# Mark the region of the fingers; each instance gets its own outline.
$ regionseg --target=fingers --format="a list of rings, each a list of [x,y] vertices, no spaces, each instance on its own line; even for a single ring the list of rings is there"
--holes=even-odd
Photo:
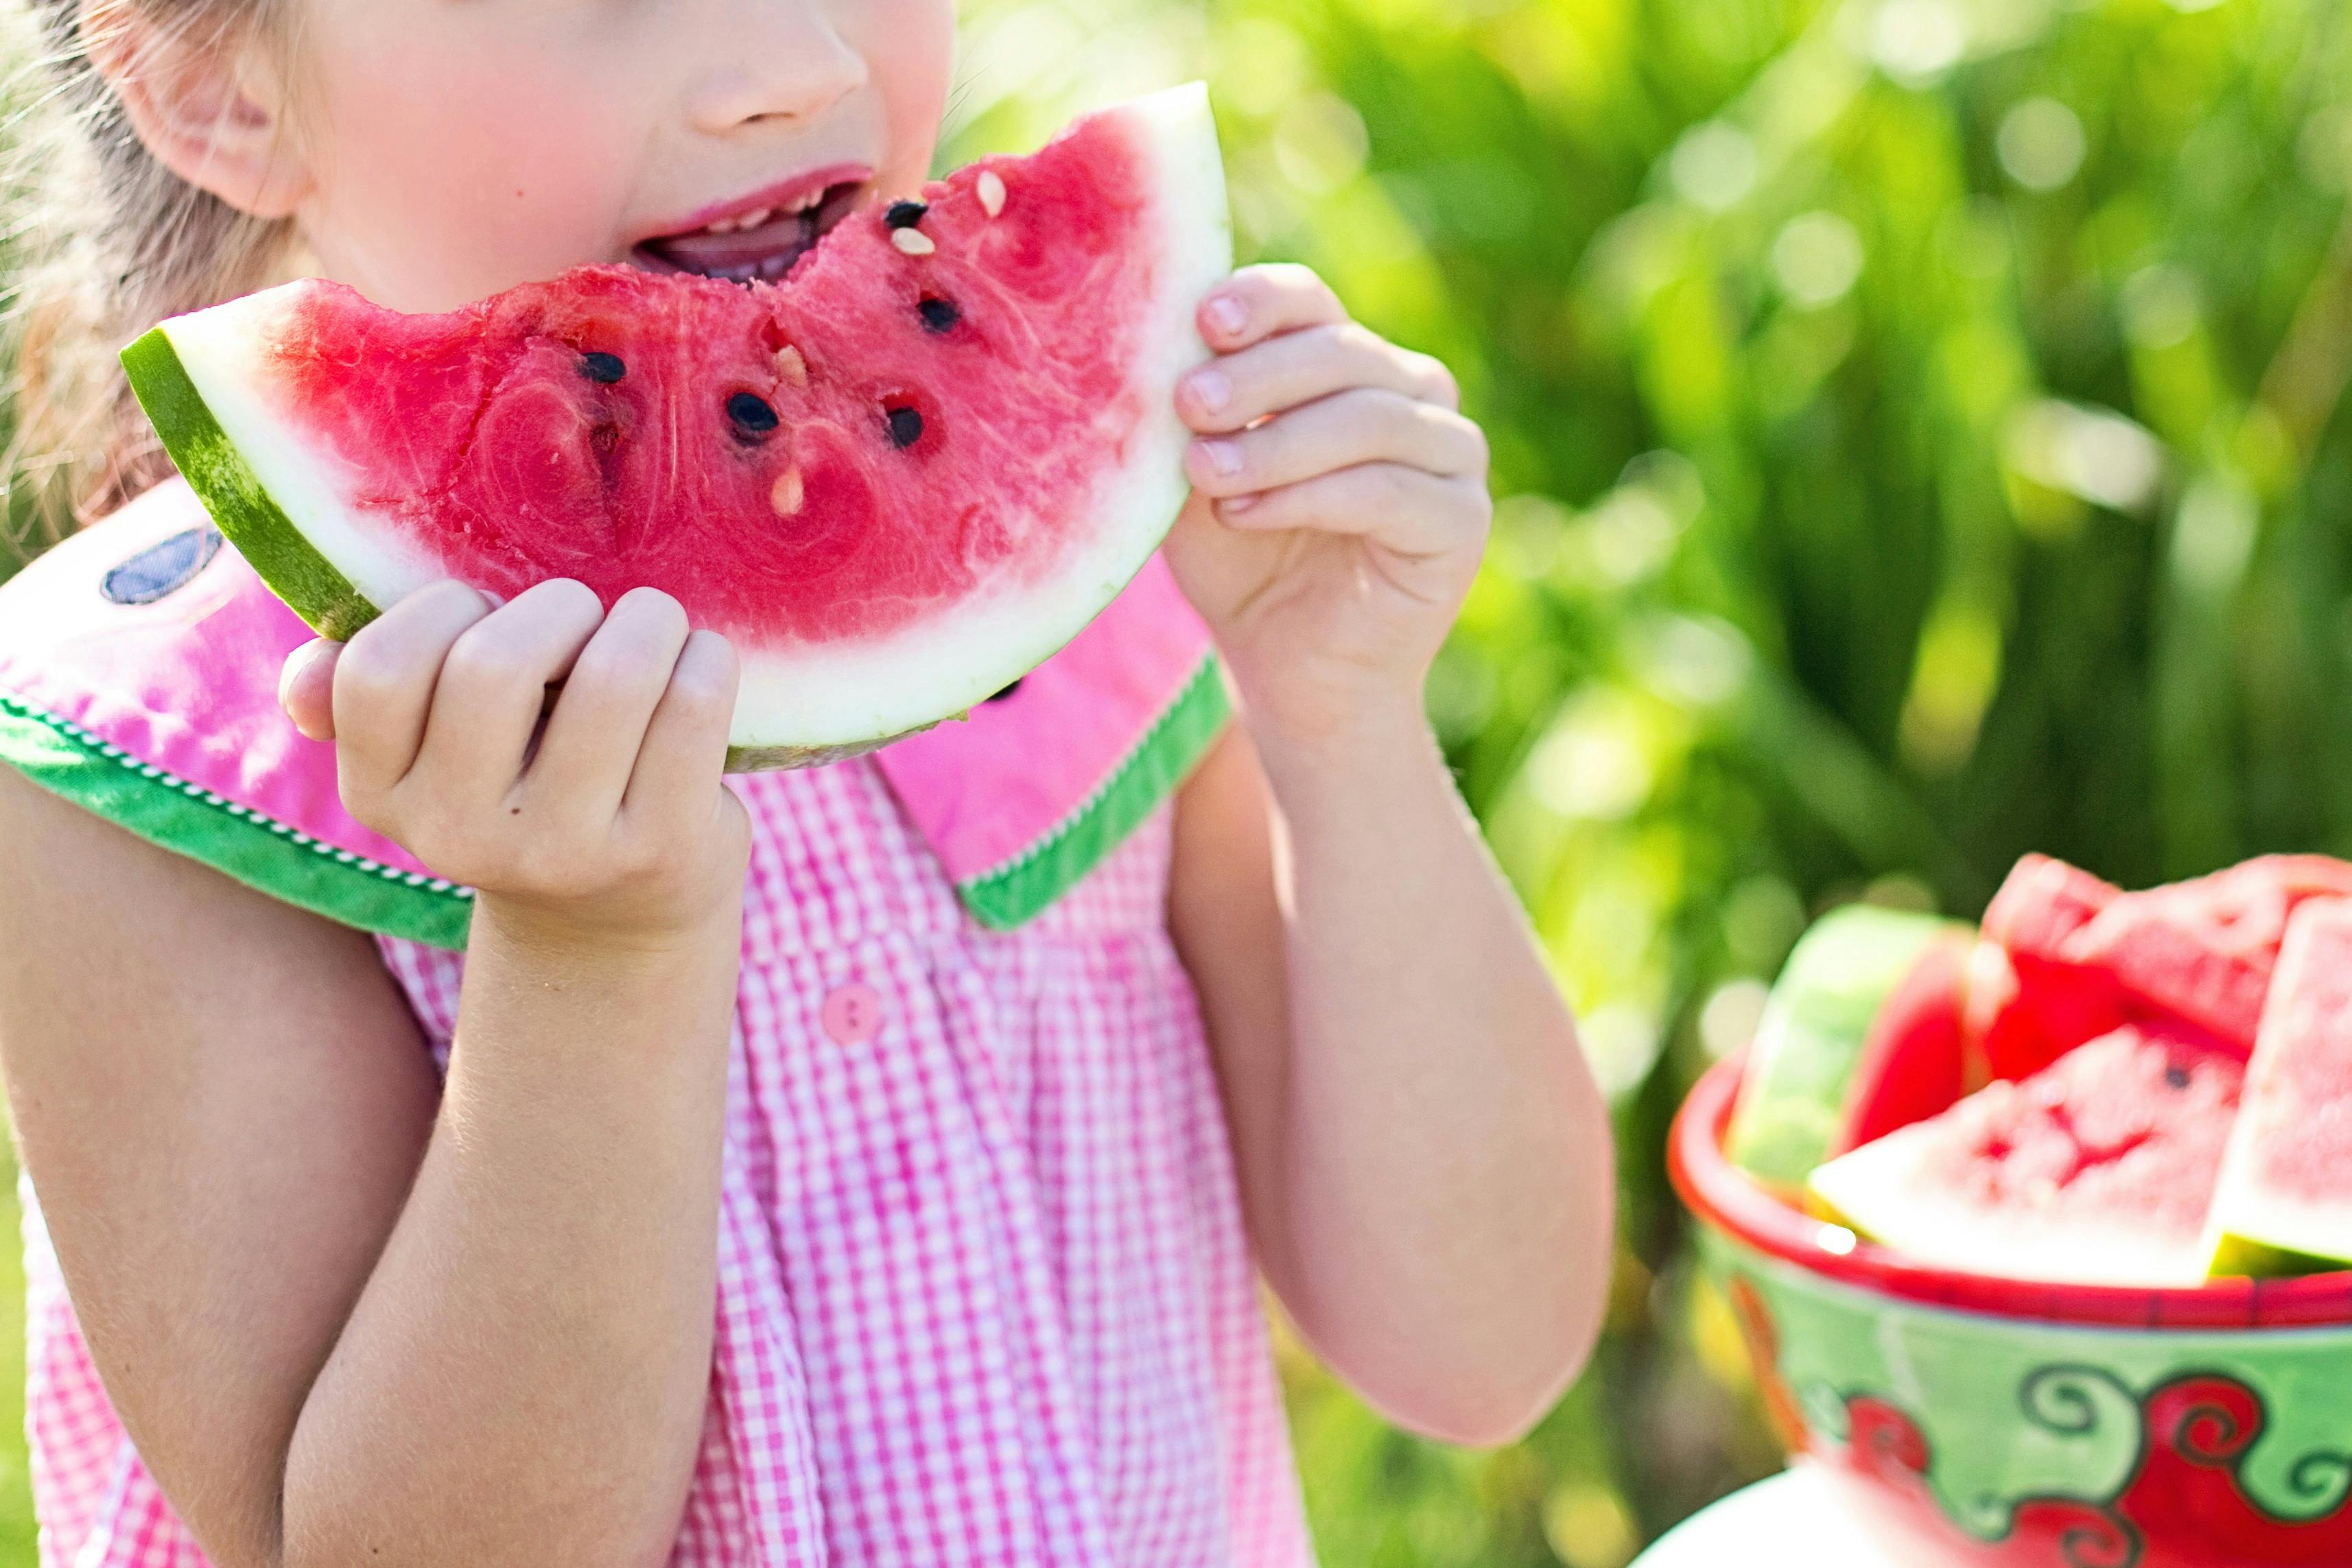
[[[529,794],[564,802],[563,809],[599,824],[609,821],[621,807],[649,722],[669,685],[690,630],[686,613],[676,599],[656,590],[640,587],[621,598],[572,664],[525,781]]]
[[[439,582],[407,596],[355,634],[335,661],[332,675],[330,727],[338,739],[338,766],[346,803],[373,800],[392,789],[409,772],[420,749],[442,664],[457,640],[492,612],[487,598],[459,582]]]
[[[325,640],[313,640],[290,653],[282,668],[278,690],[278,702],[300,735],[314,741],[331,741],[336,737],[332,709],[334,673],[344,645]]]
[[[468,628],[450,644],[434,690],[424,737],[408,776],[453,806],[477,808],[512,790],[546,706],[546,687],[566,676],[604,617],[595,592],[575,580],[559,580],[538,584]]]
[[[1491,521],[1492,502],[1482,484],[1469,477],[1447,477],[1394,463],[1371,463],[1341,469],[1266,492],[1220,503],[1216,514],[1229,528],[1250,531],[1307,529],[1363,536],[1405,556],[1426,557],[1467,549],[1474,559]]]
[[[1312,269],[1289,263],[1247,267],[1233,275],[1204,299],[1196,316],[1202,340],[1217,352],[1230,354],[1286,332],[1346,321],[1349,314],[1336,295]]]
[[[1188,476],[1198,492],[1220,499],[1267,491],[1360,464],[1389,463],[1419,468],[1444,478],[1484,474],[1487,455],[1484,435],[1475,424],[1454,413],[1388,390],[1353,389],[1289,411],[1249,431],[1192,443],[1184,458]]]
[[[1178,410],[1192,429],[1204,434],[1240,432],[1259,419],[1354,388],[1387,391],[1451,410],[1458,407],[1458,392],[1452,375],[1436,359],[1398,348],[1352,321],[1303,328],[1224,357],[1190,374],[1179,387]]]
[[[698,630],[688,637],[651,716],[621,809],[625,822],[681,821],[724,768],[740,681],[738,659],[730,643],[718,633]]]

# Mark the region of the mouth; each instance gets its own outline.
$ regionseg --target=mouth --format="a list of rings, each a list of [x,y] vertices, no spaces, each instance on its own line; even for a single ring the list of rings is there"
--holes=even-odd
[[[631,262],[652,272],[691,274],[735,283],[780,282],[821,237],[863,204],[869,192],[870,171],[845,167],[815,172],[697,213],[672,230],[641,240],[631,248]]]

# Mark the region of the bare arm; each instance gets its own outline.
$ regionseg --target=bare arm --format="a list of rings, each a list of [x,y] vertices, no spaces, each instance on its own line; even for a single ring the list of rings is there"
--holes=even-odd
[[[1352,763],[1328,758],[1290,769],[1271,790],[1247,736],[1231,731],[1186,788],[1180,806],[1171,924],[1202,995],[1225,1090],[1252,1227],[1270,1281],[1308,1339],[1339,1373],[1402,1422],[1438,1437],[1474,1444],[1506,1440],[1540,1416],[1591,1352],[1609,1278],[1613,1197],[1609,1123],[1557,991],[1532,946],[1516,902],[1495,873],[1424,728],[1416,722]]]
[[[1186,788],[1180,807],[1171,924],[1202,998],[1220,1062],[1251,1221],[1268,1273],[1306,1333],[1340,1373],[1405,1423],[1457,1441],[1499,1441],[1539,1416],[1592,1346],[1609,1282],[1614,1192],[1608,1118],[1556,987],[1462,805],[1421,711],[1424,677],[1479,563],[1489,518],[1486,445],[1444,367],[1356,326],[1329,289],[1305,268],[1275,267],[1240,272],[1203,303],[1200,327],[1217,357],[1180,389],[1178,410],[1202,437],[1187,454],[1195,497],[1167,547],[1180,581],[1212,627],[1239,695],[1242,721]]]
[[[670,1552],[708,1399],[719,1140],[735,955],[742,824],[717,783],[730,672],[720,654],[680,661],[683,623],[635,616],[588,674],[592,615],[525,594],[498,618],[516,639],[475,638],[456,676],[442,663],[487,609],[446,596],[389,615],[362,672],[379,689],[345,750],[398,765],[345,794],[373,817],[444,847],[510,893],[480,901],[452,1072],[436,1116],[431,1061],[369,942],[141,842],[0,771],[0,1040],[21,1138],[85,1331],[124,1424],[181,1514],[223,1564],[458,1563],[660,1563]],[[545,854],[563,835],[516,830],[504,841],[538,862],[490,866],[467,834],[467,779],[510,741],[509,786],[546,675],[530,662],[578,657],[572,689],[610,697],[628,669],[658,666],[650,695],[577,706],[574,732],[617,736],[625,782],[654,701],[679,773],[663,784],[686,836],[643,835],[625,865],[593,845],[593,810],[570,823],[576,854]],[[534,824],[594,795],[595,756],[550,732],[545,790],[493,789],[474,803],[516,801]],[[472,691],[437,744],[426,732],[435,682]]]

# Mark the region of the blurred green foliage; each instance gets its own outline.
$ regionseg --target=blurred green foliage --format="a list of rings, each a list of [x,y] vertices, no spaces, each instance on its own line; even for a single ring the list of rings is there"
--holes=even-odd
[[[1528,1442],[1492,1455],[1448,1452],[1395,1433],[1286,1346],[1300,1455],[1325,1559],[1357,1566],[1619,1568],[1668,1523],[1774,1461],[1745,1399],[1736,1334],[1693,1276],[1659,1156],[1666,1120],[1694,1075],[1751,1025],[1768,977],[1811,914],[1853,897],[1972,914],[2018,852],[2047,849],[2131,883],[2189,873],[2266,848],[2351,850],[2352,441],[2337,408],[2352,362],[2352,16],[2338,0],[967,0],[967,65],[949,155],[1030,144],[1075,110],[1198,74],[1216,88],[1244,253],[1315,264],[1370,325],[1453,363],[1496,450],[1497,527],[1490,563],[1432,685],[1432,708],[1504,864],[1529,904],[1621,1113],[1623,1238],[1609,1334],[1592,1373]],[[1,1454],[0,1542],[21,1541],[21,1448]]]

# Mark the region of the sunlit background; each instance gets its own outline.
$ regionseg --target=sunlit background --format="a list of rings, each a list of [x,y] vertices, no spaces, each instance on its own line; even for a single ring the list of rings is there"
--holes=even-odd
[[[1452,361],[1495,442],[1499,520],[1489,566],[1432,686],[1432,710],[1501,859],[1532,910],[1621,1113],[1624,1224],[1609,1333],[1595,1370],[1526,1444],[1490,1455],[1455,1454],[1399,1436],[1295,1354],[1285,1355],[1310,1505],[1325,1559],[1335,1565],[1620,1568],[1667,1525],[1774,1463],[1746,1397],[1736,1331],[1695,1280],[1659,1159],[1665,1120],[1699,1068],[1744,1039],[1781,956],[1811,914],[1851,898],[1973,914],[2016,853],[2040,847],[2134,883],[2200,871],[2263,849],[2352,849],[2352,437],[2336,413],[2352,361],[2352,16],[2339,0],[973,0],[951,156],[1030,145],[1076,110],[1197,75],[1215,88],[1244,253],[1314,263],[1374,327]],[[31,1562],[20,1447],[0,1493],[0,1562]]]

